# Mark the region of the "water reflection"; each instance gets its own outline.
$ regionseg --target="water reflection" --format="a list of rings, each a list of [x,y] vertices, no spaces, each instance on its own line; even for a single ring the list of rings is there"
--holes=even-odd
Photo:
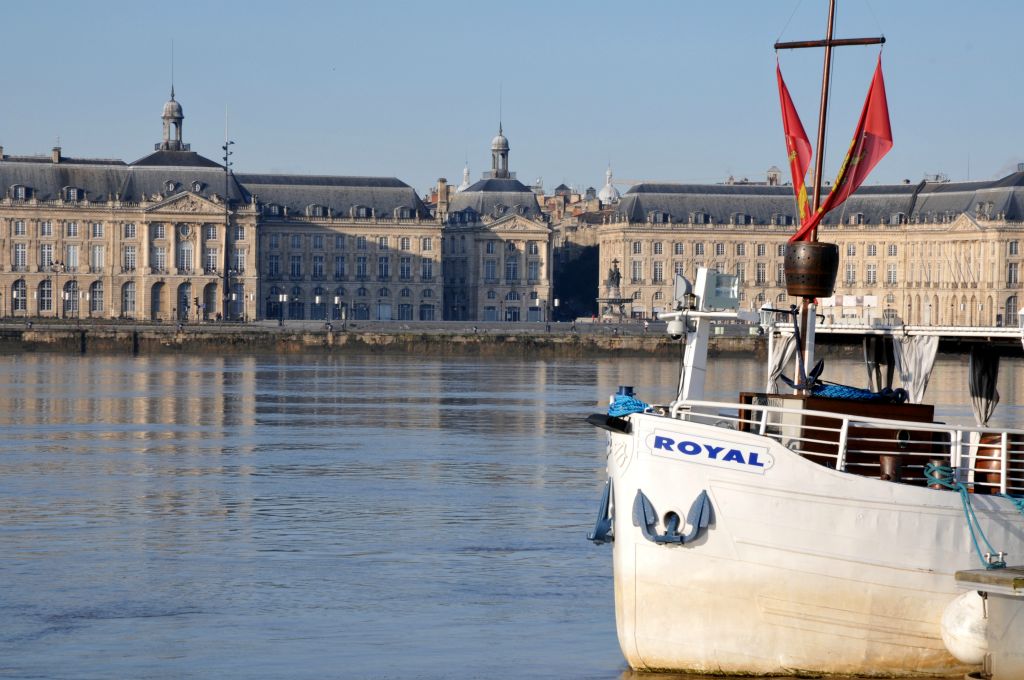
[[[615,637],[609,551],[586,543],[603,477],[603,437],[581,419],[601,407],[618,384],[632,384],[647,401],[668,401],[675,388],[677,360],[530,361],[366,356],[324,357],[71,357],[28,355],[0,360],[0,542],[4,575],[0,586],[0,674],[18,677],[403,677],[618,678],[625,668]],[[944,417],[971,419],[963,402],[967,359],[944,356],[929,391]],[[709,397],[731,398],[738,389],[764,382],[760,364],[740,356],[711,365]],[[1018,361],[1004,362],[997,420],[1020,422]],[[830,360],[829,379],[861,383],[862,369],[852,361]]]

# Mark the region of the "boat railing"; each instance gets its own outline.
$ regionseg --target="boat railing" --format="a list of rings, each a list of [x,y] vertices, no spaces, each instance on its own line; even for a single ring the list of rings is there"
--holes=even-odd
[[[1024,429],[1005,429],[879,418],[769,404],[702,401],[680,401],[664,407],[664,414],[672,417],[763,436],[772,439],[801,456],[832,469],[914,485],[933,485],[936,480],[926,477],[925,470],[929,464],[953,468],[955,481],[963,483],[978,493],[1024,495]]]

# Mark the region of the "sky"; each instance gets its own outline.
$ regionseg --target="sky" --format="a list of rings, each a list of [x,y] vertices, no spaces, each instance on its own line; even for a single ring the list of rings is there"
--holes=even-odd
[[[440,176],[458,184],[467,161],[475,181],[490,165],[490,142],[501,120],[510,143],[510,167],[524,183],[601,187],[609,162],[624,191],[632,180],[720,183],[730,176],[762,181],[769,166],[787,167],[775,76],[775,40],[822,39],[828,14],[825,0],[709,0],[449,2],[190,1],[164,2],[107,0],[63,2],[40,0],[6,4],[0,75],[0,143],[8,155],[47,153],[59,142],[66,156],[139,159],[161,140],[160,115],[171,86],[172,42],[174,88],[185,113],[184,138],[200,154],[219,160],[228,119],[235,172],[397,176],[424,194]],[[1020,119],[1024,98],[1019,67],[1019,31],[1024,22],[1024,4],[1016,0],[839,0],[835,37],[886,36],[882,56],[895,144],[867,183],[889,183],[941,173],[954,180],[1000,178],[1024,160]],[[880,48],[845,47],[835,51],[824,175],[834,176],[853,130]],[[778,53],[783,72],[809,135],[815,137],[823,50],[805,49]]]

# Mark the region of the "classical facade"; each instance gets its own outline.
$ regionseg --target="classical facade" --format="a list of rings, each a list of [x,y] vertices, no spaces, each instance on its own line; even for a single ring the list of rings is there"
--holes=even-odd
[[[6,193],[0,203],[0,309],[3,316],[195,321],[224,318],[241,321],[267,317],[297,319],[440,319],[443,291],[440,273],[441,226],[407,184],[393,178],[228,174],[223,166],[190,150],[183,140],[183,110],[173,92],[162,113],[163,138],[151,155],[129,164],[118,160],[66,158],[57,147],[49,157],[8,156],[0,149],[0,185]]]
[[[163,109],[163,139],[151,154],[129,165],[117,160],[66,158],[58,147],[47,157],[0,155],[0,185],[6,193],[0,203],[0,305],[5,315],[25,317],[171,319],[188,320],[217,317],[254,318],[255,314],[257,209],[249,194],[217,164],[191,151],[182,140],[183,111],[173,94]]]
[[[936,182],[864,187],[825,219],[818,238],[840,245],[841,263],[834,298],[823,301],[822,309],[832,321],[885,319],[896,322],[942,325],[1016,325],[1021,279],[1020,243],[1024,234],[1024,167],[1008,176],[991,182]],[[674,275],[680,273],[692,279],[698,266],[709,266],[740,277],[742,306],[755,309],[766,303],[788,306],[783,269],[784,246],[795,228],[792,188],[767,182],[714,185],[640,184],[626,193],[614,211],[598,228],[601,273],[620,267],[622,296],[631,299],[627,314],[647,318],[671,308]],[[599,284],[595,298],[604,295]]]
[[[491,141],[492,167],[479,181],[452,194],[443,179],[439,184],[436,213],[443,226],[443,261],[445,285],[444,309],[445,319],[491,321],[546,321],[551,318],[552,290],[551,229],[532,189],[521,183],[509,170],[509,143],[499,125],[499,134]]]

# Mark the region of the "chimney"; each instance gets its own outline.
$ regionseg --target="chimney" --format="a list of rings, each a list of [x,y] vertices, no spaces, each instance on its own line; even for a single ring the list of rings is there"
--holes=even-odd
[[[57,146],[58,147],[53,147],[52,152],[52,163],[56,164],[60,163],[61,159],[61,147]]]
[[[436,212],[438,219],[444,221],[448,215],[449,193],[446,178],[439,178],[437,182],[437,201]]]

